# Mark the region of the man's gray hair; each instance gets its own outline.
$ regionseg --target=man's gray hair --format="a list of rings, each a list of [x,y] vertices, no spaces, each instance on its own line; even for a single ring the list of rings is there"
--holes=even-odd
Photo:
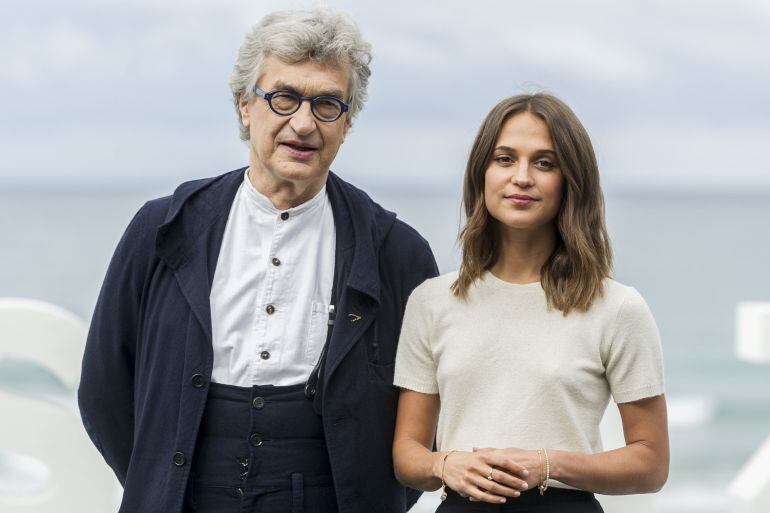
[[[371,45],[363,40],[355,21],[347,14],[327,8],[316,8],[311,10],[275,12],[266,16],[248,32],[240,49],[229,82],[240,126],[240,138],[249,141],[249,129],[243,125],[239,109],[240,101],[250,101],[254,94],[254,88],[261,74],[265,56],[272,55],[285,62],[292,63],[314,60],[319,62],[349,64],[351,69],[349,88],[349,98],[345,99],[350,105],[348,115],[351,122],[362,108],[367,98],[367,87],[370,74]]]

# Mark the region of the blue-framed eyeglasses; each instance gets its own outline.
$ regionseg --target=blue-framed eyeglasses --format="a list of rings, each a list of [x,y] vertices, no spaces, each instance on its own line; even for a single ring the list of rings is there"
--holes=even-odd
[[[298,111],[303,101],[309,101],[311,105],[311,110],[313,114],[319,121],[326,122],[333,122],[340,118],[342,114],[348,111],[349,106],[337,97],[325,95],[313,97],[305,97],[289,90],[276,90],[268,93],[255,86],[254,91],[257,95],[266,100],[272,111],[281,116],[287,116],[293,114]]]

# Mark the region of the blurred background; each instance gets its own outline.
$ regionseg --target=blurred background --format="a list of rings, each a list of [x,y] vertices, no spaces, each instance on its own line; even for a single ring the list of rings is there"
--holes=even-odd
[[[517,2],[478,0],[466,3],[394,0],[383,2],[325,1],[353,14],[374,52],[368,101],[332,168],[419,230],[430,242],[443,273],[457,268],[459,257],[455,242],[461,220],[459,202],[464,162],[478,126],[490,108],[503,97],[523,92],[550,91],[571,105],[591,135],[599,160],[607,206],[607,221],[616,257],[615,278],[638,289],[649,303],[661,331],[665,356],[672,453],[670,482],[653,500],[654,511],[728,511],[728,484],[770,432],[770,366],[741,362],[734,355],[734,314],[739,300],[770,300],[770,166],[764,159],[770,135],[770,3],[761,1],[559,1]],[[88,321],[113,248],[134,212],[148,199],[170,194],[181,181],[218,174],[247,164],[247,147],[240,141],[227,80],[245,30],[271,10],[319,5],[308,2],[181,0],[3,1],[0,14],[0,297],[26,297],[52,302]],[[40,369],[20,373],[0,364],[0,389],[40,378]],[[13,440],[0,440],[0,476],[13,446]]]

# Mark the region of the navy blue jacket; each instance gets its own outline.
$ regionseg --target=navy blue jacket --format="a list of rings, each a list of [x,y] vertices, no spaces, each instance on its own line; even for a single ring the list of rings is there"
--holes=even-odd
[[[82,418],[91,439],[124,486],[121,513],[175,513],[181,511],[196,439],[205,404],[213,360],[209,295],[229,210],[245,170],[241,169],[213,178],[184,183],[171,196],[147,202],[134,217],[116,248],[100,293],[87,341],[78,396]],[[413,288],[438,273],[429,245],[417,232],[372,201],[366,194],[329,172],[327,187],[335,222],[337,242],[336,266],[343,285],[338,295],[337,316],[314,406],[322,415],[340,512],[405,512],[420,495],[401,486],[394,477],[391,452],[398,392],[392,384],[396,346],[406,301]]]

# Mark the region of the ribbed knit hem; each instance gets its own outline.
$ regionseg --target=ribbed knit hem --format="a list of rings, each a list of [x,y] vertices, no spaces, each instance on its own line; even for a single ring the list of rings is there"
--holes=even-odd
[[[422,393],[429,394],[438,394],[439,392],[437,384],[426,383],[397,377],[394,380],[394,385],[398,387]]]
[[[664,393],[665,389],[664,385],[662,383],[658,384],[652,385],[628,391],[614,393],[613,396],[614,401],[619,404],[631,402],[643,399],[660,395]]]

